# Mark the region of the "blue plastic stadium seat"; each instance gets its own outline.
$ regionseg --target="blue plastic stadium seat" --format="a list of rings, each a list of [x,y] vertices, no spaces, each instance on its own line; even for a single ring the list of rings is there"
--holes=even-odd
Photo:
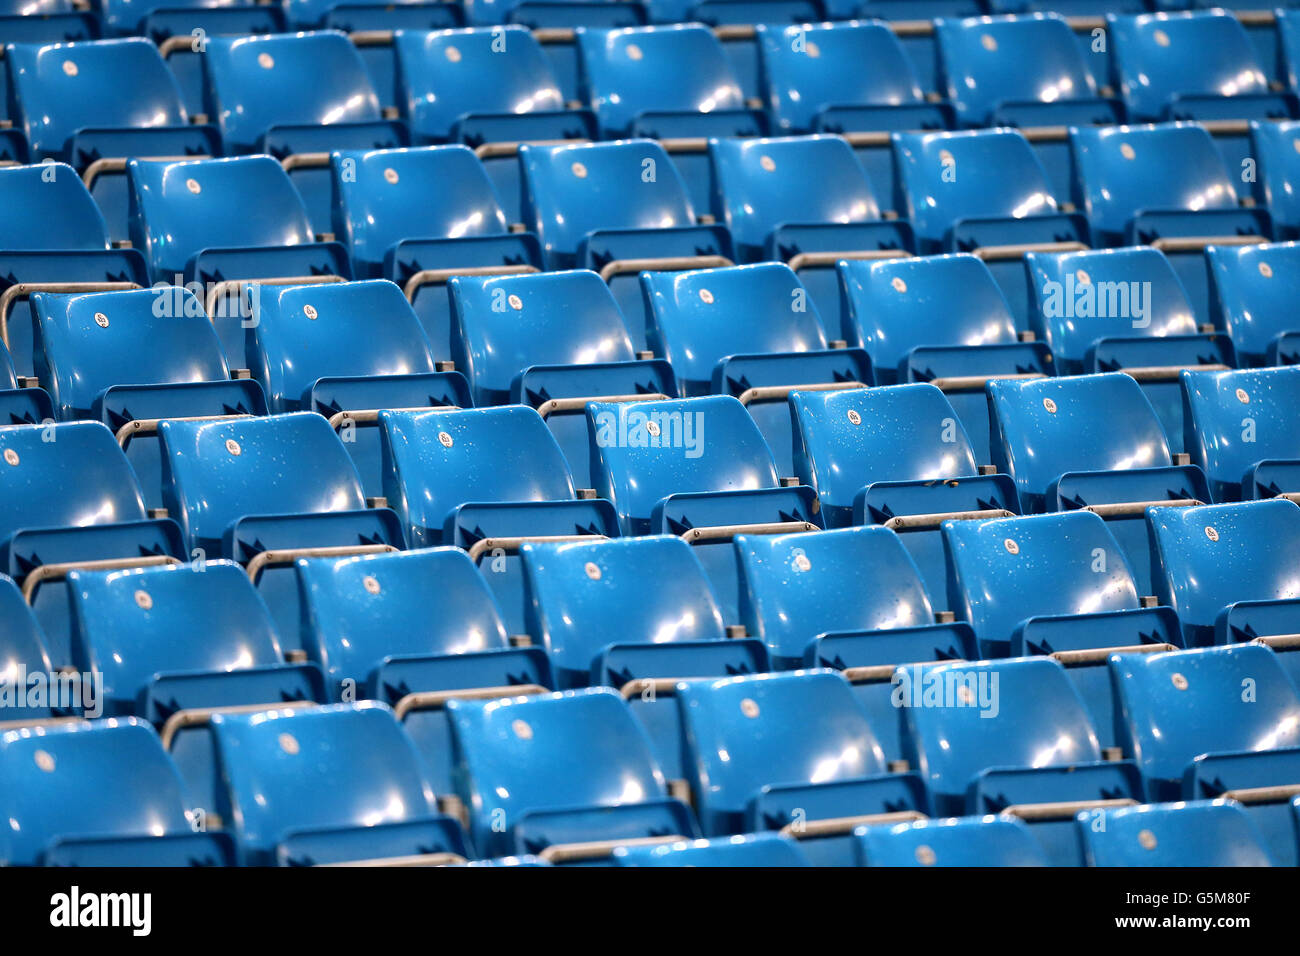
[[[1187,443],[1193,461],[1206,471],[1215,501],[1247,500],[1300,492],[1300,442],[1291,423],[1300,399],[1300,369],[1279,368],[1225,372],[1185,372],[1182,379],[1183,396],[1186,409]]]
[[[172,519],[148,517],[138,479],[110,431],[97,421],[9,427],[0,430],[0,523],[0,570],[21,584],[40,622],[53,665],[57,668],[70,664],[68,596],[64,579],[68,570],[94,561],[101,567],[126,567],[177,562],[188,554],[179,529]]]
[[[890,773],[875,731],[844,678],[831,672],[817,670],[683,682],[676,687],[693,796],[702,827],[709,836],[776,829],[796,839],[815,864],[853,865],[852,832],[857,826],[914,820],[929,814],[929,801],[917,773]]]
[[[806,867],[812,865],[796,842],[776,834],[760,833],[756,834],[635,847],[618,847],[613,854],[613,864],[622,867],[761,867],[765,868],[786,867]]]
[[[713,174],[713,213],[730,229],[740,259],[745,262],[784,261],[797,272],[822,312],[830,317],[839,303],[833,266],[840,259],[908,256],[914,245],[911,228],[903,221],[882,219],[877,195],[847,141],[836,135],[749,139],[710,140],[709,151]]]
[[[590,473],[585,404],[592,398],[676,397],[675,372],[666,360],[646,357],[644,328],[631,336],[612,294],[599,276],[589,270],[505,277],[456,277],[449,281],[453,329],[452,354],[456,365],[470,377],[476,405],[522,403],[540,410],[563,452],[574,477],[587,483]]]
[[[1297,200],[1297,181],[1300,177],[1300,159],[1296,145],[1300,140],[1300,121],[1251,122],[1252,155],[1257,160],[1255,193],[1258,200],[1266,205],[1273,221],[1276,239],[1300,239],[1300,204]]]
[[[970,623],[987,657],[1051,655],[1063,665],[1086,707],[1103,746],[1117,746],[1114,699],[1106,663],[1115,649],[1138,653],[1183,646],[1179,620],[1169,607],[1141,607],[1131,567],[1102,518],[1084,511],[979,522],[951,522],[943,527],[951,571],[949,586],[958,617]]]
[[[1062,251],[1084,248],[1090,243],[1090,229],[1081,214],[1062,212],[1043,166],[1023,134],[1011,129],[936,133],[898,133],[892,137],[898,171],[896,208],[909,218],[917,238],[917,251],[925,255],[940,252],[977,252],[990,267],[1022,329],[1028,310],[1021,254],[1027,250]]]
[[[0,340],[0,427],[21,424],[33,424],[52,419],[54,414],[53,405],[48,393],[38,385],[38,380],[34,377],[24,376],[20,379],[15,373],[12,360],[4,343]]]
[[[1130,563],[1141,596],[1151,594],[1152,562],[1143,516],[1148,505],[1193,505],[1211,500],[1205,474],[1198,466],[1176,463],[1158,417],[1137,381],[1122,372],[1018,382],[999,380],[988,384],[992,419],[994,465],[1014,477],[1025,513],[1091,508],[1105,518]]]
[[[1007,867],[1048,866],[1048,860],[1041,845],[1027,826],[1018,819],[986,816],[928,820],[884,826],[863,827],[854,833],[860,866],[910,867]]]
[[[1246,29],[1231,12],[1218,9],[1108,17],[1107,29],[1114,46],[1112,68],[1132,121],[1192,120],[1208,122],[1237,121],[1220,127],[1218,139],[1229,169],[1236,172],[1250,153],[1245,120],[1296,118],[1298,106],[1294,94],[1271,91],[1262,60]]]
[[[204,297],[204,306],[215,324],[228,360],[243,368],[246,323],[254,321],[260,289],[249,280],[263,280],[273,285],[337,281],[351,277],[346,249],[335,241],[316,242],[304,203],[280,164],[268,155],[178,162],[131,160],[127,165],[132,188],[130,209],[131,241],[145,255],[155,281],[190,286]]]
[[[932,600],[945,610],[945,566],[939,525],[949,518],[990,518],[1020,513],[1014,482],[1005,474],[993,474],[978,460],[963,426],[945,396],[933,385],[919,383],[831,393],[795,392],[789,400],[795,431],[795,460],[797,477],[817,490],[822,518],[829,528],[855,524],[882,524],[896,531],[917,564]]]
[[[1097,87],[1066,19],[1057,13],[1026,13],[1018,16],[945,19],[935,26],[946,93],[963,125],[972,127],[1009,126],[1030,130],[1051,126],[1109,125],[1124,118],[1118,103],[1097,96]]]
[[[761,57],[762,92],[774,134],[837,133],[849,142],[872,183],[886,187],[894,181],[893,158],[888,136],[891,131],[951,128],[954,121],[950,104],[926,100],[899,38],[884,23],[852,22],[757,27]],[[893,196],[877,197],[884,208],[892,208]]]
[[[163,499],[170,514],[179,522],[196,561],[225,557],[247,566],[271,612],[285,652],[301,650],[299,599],[291,565],[297,557],[322,554],[341,555],[401,549],[404,541],[398,518],[389,508],[367,508],[357,472],[342,442],[322,416],[310,412],[212,422],[165,420],[158,425],[163,457]]]
[[[725,226],[696,224],[696,210],[682,179],[662,145],[647,139],[563,146],[521,145],[519,152],[525,183],[523,221],[540,237],[548,269],[585,268],[596,270],[609,282],[628,324],[634,328],[644,323],[636,274],[643,270],[706,268],[733,264],[732,240]]]
[[[527,631],[551,654],[560,688],[603,685],[618,688],[649,734],[658,763],[671,780],[685,777],[679,743],[681,731],[672,695],[678,679],[760,673],[769,670],[767,650],[761,641],[743,638],[744,628],[724,627],[724,619],[705,571],[686,542],[669,535],[603,541],[523,545]],[[644,590],[647,578],[658,582],[651,596]]]
[[[737,620],[738,578],[730,541],[735,534],[804,531],[822,526],[814,490],[778,474],[774,460],[758,427],[737,399],[727,396],[707,396],[698,398],[621,404],[593,402],[587,406],[591,442],[592,478],[596,492],[615,506],[624,535],[675,534],[698,546],[697,554],[709,574],[722,608],[725,621]]]
[[[1058,373],[1049,344],[1022,340],[1007,300],[986,265],[970,253],[871,262],[845,262],[838,264],[842,327],[841,336],[849,345],[865,347],[871,358],[877,384],[929,382],[943,391],[959,417],[981,462],[989,458],[989,420],[984,386],[990,378],[1048,376]]]
[[[1300,592],[1290,570],[1300,547],[1300,509],[1289,501],[1275,500],[1179,509],[1152,510],[1147,516],[1160,568],[1154,587],[1159,597],[1179,614],[1187,647],[1255,641],[1273,646],[1281,663],[1294,680],[1300,679],[1300,653],[1293,635],[1300,633]]]
[[[782,474],[793,474],[791,425],[786,400],[788,393],[801,388],[836,390],[861,387],[873,381],[871,362],[864,350],[829,341],[817,307],[793,270],[780,262],[673,273],[642,273],[641,282],[648,319],[647,336],[650,347],[671,362],[682,394],[693,396],[717,393],[736,396],[756,419]]]
[[[554,863],[607,858],[617,845],[651,839],[667,843],[700,836],[690,809],[668,795],[665,779],[653,756],[649,740],[615,690],[604,688],[482,702],[459,700],[449,702],[458,775],[458,794],[470,812],[470,835],[481,854],[535,853]]]
[[[69,163],[87,178],[114,240],[126,240],[128,195],[123,170],[124,157],[221,155],[221,140],[214,126],[191,124],[176,83],[154,44],[141,37],[80,43],[11,44],[4,48],[17,112],[12,118],[27,136],[32,162],[53,159]]]
[[[156,725],[185,782],[186,806],[216,812],[212,741],[206,730],[215,713],[257,705],[273,707],[306,705],[325,701],[325,683],[315,663],[286,663],[269,612],[243,570],[232,562],[214,561],[202,566],[174,566],[115,571],[72,571],[68,577],[72,614],[72,658],[76,671],[101,675],[102,712],[107,717],[138,716]]]
[[[408,145],[409,135],[404,122],[386,119],[360,53],[343,34],[332,31],[252,37],[211,37],[203,54],[206,88],[206,112],[218,123],[227,151],[233,154],[265,153],[285,162],[301,195],[316,232],[329,231],[331,200],[328,152],[343,149],[381,149]]]
[[[453,819],[438,814],[435,796],[415,748],[385,705],[368,702],[306,709],[282,709],[249,714],[223,714],[213,717],[212,727],[222,788],[221,818],[230,822],[247,864],[299,866],[389,859],[407,864],[415,857],[428,864],[461,861],[469,856],[462,829]]]
[[[561,450],[536,410],[516,405],[454,411],[384,411],[379,414],[385,495],[399,515],[409,544],[415,548],[443,545],[465,548],[482,567],[512,633],[524,633],[522,579],[517,552],[523,541],[539,537],[616,536],[620,528],[611,502],[597,499],[575,482]]]
[[[1211,316],[1215,327],[1230,333],[1240,366],[1271,366],[1300,364],[1300,323],[1290,306],[1300,295],[1300,244],[1289,242],[1238,246],[1208,246],[1205,251],[1208,268]]]
[[[139,249],[113,249],[104,218],[76,171],[64,164],[53,163],[0,169],[0,273],[4,296],[0,300],[0,340],[7,348],[19,375],[34,376],[34,322],[27,297],[33,291],[89,291],[106,288],[124,289],[149,284],[149,270]]]
[[[775,536],[737,536],[735,546],[742,573],[741,619],[750,633],[766,642],[777,668],[820,667],[842,670],[867,714],[887,761],[902,760],[901,713],[892,700],[894,667],[899,664],[979,658],[978,644],[968,623],[951,621],[952,614],[936,615],[917,568],[896,534],[883,527],[863,527]]]
[[[712,29],[697,22],[662,26],[578,31],[582,100],[591,103],[598,119],[602,139],[648,138],[661,141],[681,173],[696,208],[705,208],[709,200],[710,172],[702,137],[759,136],[767,131],[766,114],[749,107],[723,45]]]
[[[1300,695],[1270,648],[1254,643],[1154,654],[1113,656],[1110,665],[1120,709],[1125,754],[1131,754],[1145,777],[1147,799],[1155,800],[1232,798],[1243,804],[1263,834],[1267,847],[1286,865],[1295,866],[1297,845],[1289,801],[1300,791]]]
[[[139,290],[68,295],[32,293],[31,306],[38,324],[35,360],[36,376],[47,385],[60,420],[97,419],[112,429],[126,450],[142,486],[148,508],[161,507],[161,475],[157,441],[151,439],[161,418],[266,415],[267,403],[260,384],[249,379],[234,379],[210,320],[196,296],[189,290],[168,287],[160,290]]]
[[[359,471],[366,497],[380,497],[382,471],[376,422],[378,409],[393,408],[462,407],[471,404],[468,382],[459,372],[438,370],[424,332],[405,297],[394,283],[377,280],[335,284],[271,288],[262,290],[257,324],[247,330],[247,350],[254,378],[265,388],[273,412],[314,411],[327,417],[339,432]]]
[[[180,777],[149,724],[133,717],[0,732],[0,776],[10,783],[0,790],[0,808],[9,824],[0,830],[0,861],[7,865],[120,866],[197,866],[236,865],[235,847],[227,833],[193,833],[184,804]]]
[[[296,564],[304,617],[303,641],[309,658],[324,669],[333,700],[374,699],[390,704],[427,764],[436,793],[452,789],[452,758],[446,701],[458,696],[484,697],[542,692],[555,686],[548,656],[543,648],[512,646],[489,587],[464,552],[450,547],[342,558],[300,559]]]
[[[1184,452],[1182,403],[1178,379],[1182,369],[1224,369],[1236,366],[1236,354],[1228,334],[1200,329],[1195,309],[1171,264],[1159,250],[1144,247],[1057,254],[1030,253],[1025,259],[1034,305],[1031,324],[1055,355],[1059,374],[1129,371],[1137,378],[1160,419],[1173,453]]]
[[[394,39],[403,96],[402,109],[416,143],[466,143],[482,158],[510,223],[521,220],[522,184],[517,155],[517,144],[532,141],[588,140],[597,138],[596,116],[586,108],[569,108],[543,47],[524,26],[511,25],[430,32],[401,31]]]
[[[22,688],[33,686],[32,677],[38,682],[46,679],[53,673],[40,626],[12,578],[0,573],[0,686],[15,694]],[[0,732],[27,723],[46,721],[55,716],[56,709],[47,701],[39,702],[15,696],[0,710]]]
[[[1089,217],[1096,246],[1152,244],[1164,239],[1169,260],[1185,286],[1201,323],[1209,322],[1206,267],[1202,251],[1206,245],[1260,242],[1273,237],[1273,225],[1267,210],[1239,207],[1240,192],[1234,183],[1246,170],[1225,166],[1207,129],[1191,123],[1072,129],[1071,148],[1075,172],[1074,201]]]
[[[909,761],[927,783],[938,815],[1004,813],[1028,822],[1054,865],[1078,865],[1081,859],[1072,828],[1077,810],[1114,801],[1136,802],[1142,795],[1140,775],[1131,761],[1102,761],[1102,750],[1082,699],[1059,663],[1048,658],[1021,658],[973,663],[951,663],[910,667],[896,676],[910,748]]]
[[[450,360],[452,344],[446,283],[450,275],[497,275],[538,271],[542,265],[541,249],[533,233],[510,233],[497,195],[483,168],[467,146],[451,146],[335,153],[330,159],[334,191],[334,231],[350,250],[358,278],[386,278],[402,286],[427,333],[436,361]]]
[[[1098,867],[1254,867],[1274,865],[1259,832],[1243,809],[1229,801],[1215,800],[1144,805],[1110,810],[1085,811],[1079,814],[1077,828],[1087,866]]]

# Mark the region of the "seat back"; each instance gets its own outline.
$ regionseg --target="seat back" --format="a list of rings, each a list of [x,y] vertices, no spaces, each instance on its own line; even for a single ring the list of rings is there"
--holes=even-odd
[[[73,135],[86,128],[136,128],[183,125],[188,121],[177,83],[152,41],[139,36],[118,39],[41,45],[15,44],[6,50],[14,99],[19,108],[18,120],[36,157],[63,155]]]
[[[159,308],[165,299],[172,299],[171,291],[136,290],[68,295],[35,292],[30,298],[39,329],[35,366],[37,376],[51,394],[61,418],[95,418],[94,405],[105,389],[114,386],[228,381],[230,371],[215,330],[192,291],[180,290],[181,309]]]
[[[427,139],[453,139],[458,122],[467,114],[511,114],[564,109],[564,99],[546,53],[525,25],[505,24],[490,27],[429,31],[399,31],[394,40],[400,87],[405,95],[402,107],[414,134]]]
[[[851,508],[859,491],[868,484],[877,482],[945,479],[977,474],[976,461],[967,434],[943,393],[931,384],[911,384],[830,392],[793,392],[789,400],[795,427],[795,466],[799,479],[816,488],[824,507]]]
[[[262,138],[270,128],[282,126],[315,126],[380,120],[380,104],[361,55],[344,34],[332,30],[312,33],[210,38],[204,53],[207,112],[218,122],[227,150],[233,153],[262,152]]]
[[[740,535],[734,543],[743,577],[741,614],[748,633],[765,641],[774,656],[786,660],[802,660],[811,640],[827,632],[888,629],[923,626],[934,622],[933,608],[915,563],[895,533],[878,525],[783,535]]]
[[[56,425],[7,426],[0,434],[0,453],[6,466],[0,470],[0,541],[6,541],[14,532],[29,528],[51,528],[95,525],[144,519],[145,515],[142,493],[135,474],[112,433],[99,422],[75,422]]]
[[[269,287],[260,294],[258,323],[247,331],[253,375],[265,388],[273,409],[281,412],[309,408],[312,388],[321,378],[432,373],[435,368],[428,341],[408,301],[396,285],[383,279],[322,285]]]
[[[857,779],[886,772],[883,750],[845,679],[830,671],[795,671],[752,676],[683,682],[677,690],[695,804],[706,832],[737,832],[743,825],[746,806],[766,785],[823,784]]]
[[[911,349],[920,346],[976,346],[1017,342],[1017,334],[1009,306],[987,266],[973,254],[963,253],[913,258],[844,261],[838,267],[844,322],[843,337],[852,344],[862,344],[880,369],[897,370]]]
[[[777,487],[776,464],[756,424],[737,399],[727,396],[710,396],[698,398],[623,404],[591,402],[587,408],[592,447],[592,478],[599,495],[612,501],[630,531],[634,522],[648,522],[657,504],[667,496],[680,493],[715,492]]]
[[[994,464],[1014,477],[1024,501],[1039,500],[1061,475],[1068,472],[1115,471],[1170,465],[1170,450],[1160,422],[1138,383],[1123,372],[1023,381],[995,380],[988,384],[993,427]]]
[[[314,238],[304,203],[280,163],[268,155],[208,160],[172,161],[131,160],[127,166],[132,185],[130,224],[132,244],[144,253],[155,277],[166,282],[184,274],[191,256],[203,250],[310,244]]]
[[[110,716],[136,713],[141,694],[159,674],[211,671],[222,672],[280,663],[281,652],[270,613],[245,572],[231,561],[211,561],[202,566],[164,566],[110,572],[72,571],[69,576],[73,616],[72,653],[78,670],[102,674],[105,709]]]
[[[645,272],[640,278],[649,324],[648,339],[653,349],[670,361],[679,379],[690,385],[695,393],[707,391],[720,361],[732,356],[771,353],[795,353],[827,349],[827,340],[815,306],[795,273],[783,263],[773,262],[735,267],[681,272]]]
[[[289,833],[348,826],[369,827],[381,824],[426,820],[434,814],[434,793],[425,778],[417,752],[386,705],[369,702],[290,710],[272,710],[254,714],[219,714],[212,719],[212,730],[229,806],[222,806],[222,818],[232,821],[251,863],[272,863],[275,848]]]
[[[169,420],[158,425],[163,457],[163,500],[192,543],[212,557],[221,553],[223,537],[240,518],[256,515],[311,514],[363,509],[365,505],[357,472],[341,441],[323,416],[307,412],[261,418],[256,417],[210,422]]]
[[[465,372],[474,387],[476,404],[496,404],[510,401],[516,376],[531,366],[578,366],[601,362],[632,361],[636,356],[621,312],[607,284],[594,272],[581,271],[497,277],[458,276],[448,281],[453,321],[453,358],[457,368]]]
[[[1228,331],[1240,358],[1255,364],[1293,364],[1294,358],[1274,353],[1279,335],[1300,331],[1300,325],[1290,304],[1300,298],[1300,243],[1284,243],[1234,246],[1209,246],[1205,251],[1212,291],[1211,302],[1216,324]]]
[[[320,664],[336,691],[348,679],[359,687],[387,656],[460,654],[507,647],[507,634],[492,594],[464,550],[450,548],[432,549],[343,558],[300,559],[296,566],[305,619],[305,640],[310,658]]]
[[[409,542],[416,547],[441,543],[445,521],[463,503],[530,502],[574,499],[575,488],[560,448],[536,410],[516,405],[455,411],[383,411],[380,416],[385,497],[405,522]]]
[[[1209,133],[1199,125],[1188,123],[1171,123],[1158,125],[1097,128],[1082,127],[1071,130],[1071,149],[1075,172],[1076,204],[1084,210],[1093,226],[1111,245],[1125,240],[1128,223],[1142,210],[1232,209],[1238,206],[1238,194]]]
[[[970,622],[983,641],[1006,642],[1029,617],[1082,614],[1138,608],[1138,596],[1130,564],[1103,520],[1092,512],[1076,511],[1061,513],[979,521],[951,521],[944,524],[943,533],[950,564],[951,584],[958,616]]]
[[[897,133],[892,136],[904,209],[922,243],[942,244],[949,229],[959,220],[987,218],[1023,218],[1057,211],[1057,202],[1044,169],[1023,134],[1012,129],[925,133]]]
[[[1160,573],[1155,583],[1158,597],[1175,610],[1189,635],[1189,643],[1210,643],[1220,614],[1234,602],[1300,599],[1300,587],[1292,570],[1300,556],[1300,508],[1283,499],[1197,507],[1152,509],[1147,516],[1158,557]]]
[[[1249,814],[1233,801],[1214,800],[1146,805],[1082,813],[1076,825],[1087,865],[1095,867],[1224,867],[1269,866],[1273,863]]]
[[[387,255],[401,240],[452,238],[505,234],[508,226],[492,184],[473,151],[461,144],[435,147],[336,152],[330,157],[334,195],[333,216],[334,232],[349,245],[359,274],[372,278],[383,274]]]
[[[1107,337],[1156,337],[1197,334],[1198,326],[1191,303],[1177,275],[1161,251],[1145,246],[1131,248],[1060,253],[1027,253],[1024,260],[1036,307],[1031,313],[1031,324],[1058,358],[1081,364],[1096,340]]]
[[[861,22],[789,25],[761,25],[757,27],[766,104],[778,134],[811,132],[818,128],[818,114],[830,107],[864,105],[891,105],[920,103],[923,97],[914,70],[895,34],[880,22]]]
[[[713,211],[729,230],[745,258],[760,258],[773,231],[782,224],[847,223],[880,219],[880,208],[872,185],[847,142],[837,135],[743,139],[714,139],[708,145],[713,176]]]
[[[928,820],[885,826],[864,827],[855,834],[861,865],[891,867],[931,867],[1048,866],[1048,861],[1041,845],[1026,824],[1017,819],[987,816]]]
[[[1108,27],[1114,45],[1112,68],[1133,120],[1159,120],[1165,118],[1181,94],[1241,95],[1269,93],[1268,83],[1257,50],[1243,25],[1230,12],[1217,9],[1113,17]]]
[[[1291,748],[1300,745],[1300,696],[1270,648],[1255,644],[1241,644],[1161,653],[1112,656],[1110,666],[1122,719],[1117,724],[1125,752],[1132,754],[1144,777],[1156,787],[1155,794],[1179,790],[1190,764],[1200,755]]]
[[[943,19],[936,23],[935,36],[939,49],[944,88],[960,119],[973,125],[986,125],[1005,102],[1052,102],[1096,96],[1096,85],[1077,40],[1064,17],[1053,13],[1028,13],[1016,16],[1000,18]]]
[[[49,250],[72,251],[106,250],[109,245],[108,230],[103,216],[78,174],[67,164],[52,163],[29,166],[0,167],[0,207],[6,211],[0,218],[0,249],[8,251],[26,251]]]
[[[1255,482],[1254,465],[1267,460],[1290,460],[1300,458],[1300,439],[1290,421],[1300,399],[1300,367],[1213,372],[1187,371],[1182,373],[1183,397],[1186,409],[1187,446],[1194,462],[1206,470],[1216,500],[1263,497],[1293,488],[1280,489]]]
[[[561,544],[526,544],[522,550],[529,633],[543,643],[557,667],[575,674],[589,674],[598,655],[610,644],[660,644],[685,641],[720,640],[726,637],[722,616],[710,582],[689,544],[671,535]],[[646,580],[656,581],[653,597],[646,595]]]
[[[644,113],[676,111],[704,112],[743,109],[746,101],[722,43],[710,28],[696,22],[669,25],[608,30],[583,29],[578,31],[578,45],[584,100],[594,107],[607,136],[630,135],[635,121]]]
[[[1039,768],[1100,761],[1100,744],[1084,704],[1060,663],[1048,658],[1019,658],[994,661],[947,663],[909,669],[895,687],[903,704],[909,764],[921,773],[941,808],[962,802],[969,784],[983,771],[992,768]]]
[[[9,824],[0,829],[0,861],[8,865],[39,865],[54,839],[72,837],[153,836],[191,832],[185,814],[179,775],[149,723],[134,718],[55,725],[35,731],[0,732],[0,778],[10,782],[0,790],[0,810]]]
[[[552,268],[571,267],[583,241],[592,231],[694,226],[696,216],[683,180],[660,144],[649,140],[631,140],[605,143],[552,146],[524,145],[519,148],[519,159],[524,175],[525,190],[523,220],[539,237]]]
[[[510,852],[509,832],[526,814],[537,811],[632,804],[665,797],[667,784],[652,755],[650,742],[619,695],[607,688],[487,701],[454,700],[449,703],[454,751],[461,783],[457,787],[470,810],[470,834],[480,853]]]

